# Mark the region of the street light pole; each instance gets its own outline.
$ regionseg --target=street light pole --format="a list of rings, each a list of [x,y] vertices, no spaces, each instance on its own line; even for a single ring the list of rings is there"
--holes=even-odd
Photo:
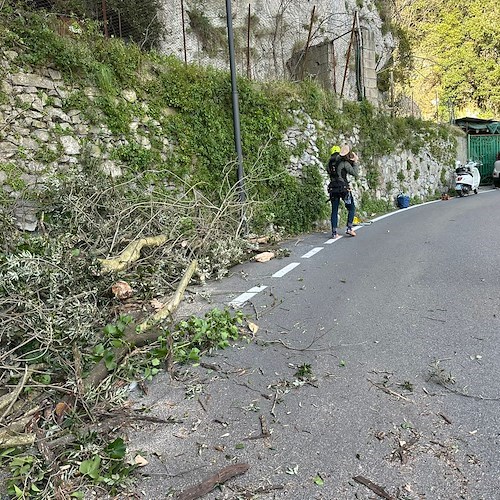
[[[240,202],[244,204],[246,197],[244,187],[244,178],[240,128],[239,107],[237,85],[236,76],[235,59],[234,42],[232,21],[231,0],[226,0],[226,10],[228,37],[229,52],[231,79],[232,95],[233,117],[234,137],[238,163],[237,178],[237,188]]]

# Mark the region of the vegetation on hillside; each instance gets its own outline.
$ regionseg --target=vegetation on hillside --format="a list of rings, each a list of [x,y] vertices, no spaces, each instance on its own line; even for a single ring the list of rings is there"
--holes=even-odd
[[[416,99],[428,117],[435,113],[436,101],[439,100],[439,114],[447,119],[452,109],[456,114],[466,112],[478,112],[483,116],[490,118],[500,114],[500,89],[498,83],[500,76],[500,29],[500,3],[495,0],[474,0],[459,3],[451,0],[417,0],[410,2],[397,1],[397,20],[408,32],[411,42],[415,70],[412,74],[411,88]]]

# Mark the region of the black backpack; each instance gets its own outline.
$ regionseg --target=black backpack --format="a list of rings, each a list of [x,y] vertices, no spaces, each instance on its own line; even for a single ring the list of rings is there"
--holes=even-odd
[[[328,191],[330,199],[339,198],[345,198],[348,192],[347,188],[347,184],[340,174],[339,170],[339,166],[342,160],[342,158],[338,155],[332,155],[329,161],[327,169],[328,173],[330,177],[330,182],[328,186]]]

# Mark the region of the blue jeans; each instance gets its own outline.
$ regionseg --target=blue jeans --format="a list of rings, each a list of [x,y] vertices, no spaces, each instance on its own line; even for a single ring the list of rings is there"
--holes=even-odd
[[[338,213],[340,198],[335,198],[331,200],[332,204],[331,223],[332,229],[332,233],[336,231],[338,223]],[[352,228],[353,221],[355,213],[355,205],[354,200],[351,193],[351,204],[345,204],[346,208],[348,211],[347,227]]]

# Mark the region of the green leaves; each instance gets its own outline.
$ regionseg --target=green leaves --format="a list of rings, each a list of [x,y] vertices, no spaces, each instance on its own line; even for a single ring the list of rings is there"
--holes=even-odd
[[[80,465],[79,470],[81,474],[86,475],[96,481],[100,478],[100,471],[101,459],[98,455],[91,459],[82,461]]]
[[[449,102],[461,108],[472,105],[489,115],[500,112],[500,91],[498,84],[500,69],[498,62],[500,55],[500,8],[497,0],[473,0],[459,5],[451,0],[417,1],[402,7],[401,18],[410,31],[413,39],[417,72],[414,76],[413,88],[421,87],[425,94],[415,97],[428,100],[428,90],[439,93],[441,112],[445,112]],[[423,108],[429,107],[428,101]]]
[[[114,459],[120,459],[124,458],[126,451],[126,447],[123,438],[117,438],[108,445],[105,450],[110,457]]]
[[[175,351],[175,358],[182,362],[197,362],[202,352],[208,350],[215,348],[223,349],[229,345],[231,340],[237,340],[239,337],[239,327],[242,325],[243,319],[241,312],[237,312],[233,317],[228,309],[222,311],[217,308],[210,310],[203,318],[192,316],[186,321],[180,322],[177,326],[177,331],[173,333],[174,339],[176,340]]]
[[[324,484],[324,481],[322,477],[321,477],[319,473],[313,478],[313,481],[316,485],[321,486],[325,485]]]

